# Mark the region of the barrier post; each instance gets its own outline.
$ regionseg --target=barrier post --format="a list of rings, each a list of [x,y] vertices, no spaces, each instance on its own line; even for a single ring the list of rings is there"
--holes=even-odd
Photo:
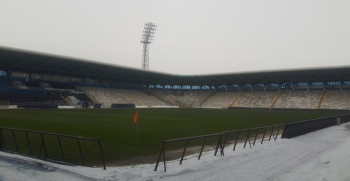
[[[267,129],[267,126],[264,131],[263,138],[262,136],[261,144],[263,144],[263,143]]]
[[[4,137],[2,131],[1,127],[0,130],[0,139],[1,137],[0,142],[2,141],[1,148],[2,149],[6,150],[6,146]]]
[[[198,157],[198,160],[200,160],[202,154],[205,144],[207,137],[208,136],[206,136],[203,142],[200,153]]]
[[[2,135],[0,133],[0,150],[4,149],[3,148],[2,143]]]
[[[250,130],[248,130],[246,139],[244,145],[243,149],[244,147],[245,149],[247,141],[249,138],[249,136]]]
[[[185,155],[186,150],[190,139],[187,139],[187,141],[184,149],[183,152],[180,162],[181,165],[183,160],[183,159]]]
[[[234,143],[233,151],[235,151],[236,146],[239,136],[240,132],[239,130],[236,136],[235,145]]]
[[[48,158],[48,155],[45,143],[44,138],[42,133],[40,133],[42,144],[43,147],[45,152],[45,158]],[[39,156],[40,158],[40,154],[39,152]],[[41,152],[41,149],[40,150]]]
[[[61,156],[63,161],[65,161],[65,159],[63,151],[61,142],[60,137],[61,136],[57,135],[57,139],[59,144]]]
[[[30,152],[31,155],[33,155],[33,154],[30,142],[29,138],[28,133],[26,130],[25,133],[27,142]]]
[[[254,140],[253,145],[254,147],[258,134],[260,129],[257,129],[256,134]]]
[[[166,154],[162,152],[164,152],[164,148],[165,142],[164,140],[163,143],[158,157],[154,171],[157,171],[158,165],[160,161],[162,154]],[[164,161],[165,163],[165,160]]]
[[[15,130],[11,129],[12,134],[15,145],[16,151],[19,152],[19,151],[16,139],[14,132],[14,131]]]
[[[270,141],[273,134],[274,128],[274,127],[273,125],[269,139],[269,141]]]
[[[226,142],[226,141],[228,134],[227,132],[224,139],[224,141],[221,151],[221,156],[224,156],[224,150]]]
[[[275,141],[277,139],[280,129],[281,126],[278,126],[278,130],[276,135],[274,139]]]
[[[163,161],[164,165],[164,170],[166,173],[166,166],[165,153],[164,146],[163,148],[163,159],[164,163]]]
[[[84,166],[85,166],[84,156],[83,155],[82,148],[80,143],[80,139],[78,138],[77,137],[77,142],[79,149],[81,159],[83,167]]]
[[[341,122],[340,118],[338,116],[337,121],[337,125],[340,126]]]
[[[97,141],[99,146],[100,153],[104,168],[105,171],[106,169],[106,165],[103,152],[102,149],[101,143],[99,138]]]
[[[219,147],[222,148],[222,140],[221,142],[223,134],[220,134],[218,137],[217,145],[215,151],[214,156],[216,156],[218,151]]]

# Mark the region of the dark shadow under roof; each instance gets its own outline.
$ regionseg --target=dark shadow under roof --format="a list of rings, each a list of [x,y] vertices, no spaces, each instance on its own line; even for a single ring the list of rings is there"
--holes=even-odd
[[[229,73],[206,75],[178,75],[133,68],[81,59],[36,52],[24,50],[5,47],[0,47],[0,69],[10,71],[18,71],[23,72],[66,76],[80,78],[87,78],[99,80],[116,81],[140,84],[182,85],[220,85],[269,83],[310,82],[343,81],[350,80],[350,66],[336,67],[328,67],[304,69],[263,71],[251,72]]]

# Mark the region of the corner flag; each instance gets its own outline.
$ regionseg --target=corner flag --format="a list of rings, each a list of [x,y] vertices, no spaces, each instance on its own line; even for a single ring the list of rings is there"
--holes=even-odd
[[[138,111],[137,109],[134,117],[134,122],[137,123],[138,119]]]
[[[136,126],[136,130],[137,144],[138,142],[138,111],[137,109],[134,117],[134,122],[137,123]]]

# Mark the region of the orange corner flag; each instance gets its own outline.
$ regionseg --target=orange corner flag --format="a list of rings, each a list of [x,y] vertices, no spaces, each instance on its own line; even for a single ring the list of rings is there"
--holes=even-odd
[[[138,111],[137,109],[134,117],[134,122],[136,123],[138,120]]]

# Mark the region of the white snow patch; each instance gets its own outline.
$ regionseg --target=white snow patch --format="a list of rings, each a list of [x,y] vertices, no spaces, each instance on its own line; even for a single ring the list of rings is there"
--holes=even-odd
[[[158,181],[163,180],[172,181],[183,180],[200,181],[223,180],[260,181],[350,181],[350,173],[348,169],[350,166],[350,131],[343,125],[328,128],[291,139],[280,139],[262,144],[258,143],[251,149],[248,148],[244,149],[242,144],[237,145],[237,150],[232,152],[232,146],[225,148],[225,157],[213,156],[214,152],[210,151],[203,154],[201,160],[197,160],[197,155],[191,155],[186,157],[181,166],[178,160],[167,162],[167,172],[164,172],[162,161],[157,171],[153,171],[155,164],[144,164],[135,166],[117,167],[110,167],[105,171],[100,168],[91,168],[76,166],[66,166],[34,159],[18,155],[0,152],[0,181],[44,181],[48,180],[57,181],[97,180],[104,181],[120,180],[145,181]]]

